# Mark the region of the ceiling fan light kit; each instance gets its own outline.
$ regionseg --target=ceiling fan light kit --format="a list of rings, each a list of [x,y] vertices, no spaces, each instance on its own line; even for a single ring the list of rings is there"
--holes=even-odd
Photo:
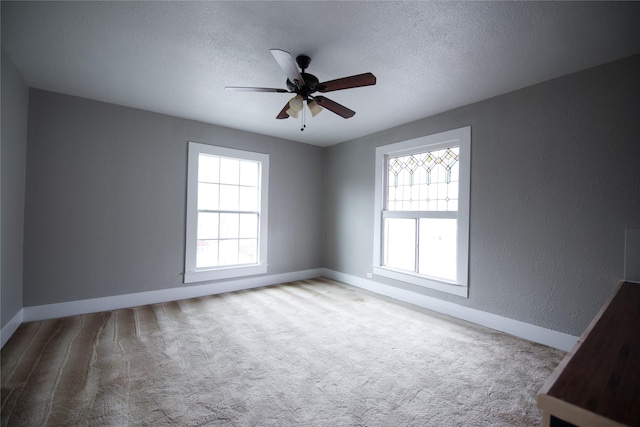
[[[289,105],[291,110],[298,112],[302,110],[304,105],[304,98],[300,95],[298,94],[289,101]]]
[[[312,117],[314,117],[322,111],[323,109],[315,100],[307,101],[307,105],[312,115]]]
[[[286,83],[287,89],[251,87],[225,87],[226,90],[259,92],[292,93],[296,94],[284,107],[276,117],[278,119],[285,119],[291,117],[298,118],[299,112],[303,111],[301,132],[307,126],[304,124],[305,116],[303,109],[305,101],[313,117],[320,113],[324,108],[346,119],[354,116],[355,112],[342,105],[323,96],[312,95],[316,92],[324,93],[339,90],[375,85],[376,77],[371,73],[366,73],[320,83],[318,77],[305,72],[311,61],[311,57],[304,55],[298,55],[294,61],[290,53],[279,49],[271,49],[271,53],[287,77]]]

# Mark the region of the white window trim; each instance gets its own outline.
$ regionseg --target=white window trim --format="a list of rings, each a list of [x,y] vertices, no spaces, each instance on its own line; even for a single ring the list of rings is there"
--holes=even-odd
[[[267,261],[268,233],[267,229],[268,217],[269,155],[265,154],[209,145],[195,142],[189,142],[188,147],[187,205],[186,218],[186,238],[184,283],[190,283],[204,281],[216,280],[267,273],[268,266]],[[198,178],[198,158],[201,153],[247,160],[261,161],[261,174],[258,259],[258,264],[208,268],[196,268],[197,228],[197,200]]]
[[[469,223],[471,152],[471,126],[457,129],[382,146],[376,148],[374,228],[373,274],[380,276],[468,298],[469,235]],[[383,213],[386,184],[386,158],[404,155],[424,149],[429,151],[449,147],[454,145],[460,147],[461,162],[459,167],[458,212],[441,212],[442,217],[452,217],[457,218],[457,280],[451,281],[429,277],[398,270],[387,267],[382,264],[382,252],[383,218],[387,216],[400,216],[404,214],[389,212]]]

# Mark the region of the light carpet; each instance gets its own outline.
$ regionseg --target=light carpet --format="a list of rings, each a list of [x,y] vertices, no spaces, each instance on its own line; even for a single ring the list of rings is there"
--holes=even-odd
[[[329,279],[315,279],[201,298],[22,324],[1,352],[2,394],[2,425],[30,426],[61,425],[296,426],[532,426],[540,424],[541,415],[535,405],[535,394],[565,353],[475,325],[402,304]]]

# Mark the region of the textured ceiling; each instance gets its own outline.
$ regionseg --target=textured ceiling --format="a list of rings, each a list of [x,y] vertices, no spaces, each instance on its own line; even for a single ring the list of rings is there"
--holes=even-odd
[[[2,44],[31,87],[80,96],[322,146],[345,141],[640,52],[640,2],[267,2],[2,2]],[[306,131],[300,132],[300,119],[275,120],[277,114],[291,96],[286,93],[225,92],[224,86],[255,86],[285,88],[285,76],[269,52],[272,47],[313,58],[308,71],[323,81],[370,71],[377,76],[378,85],[329,93],[330,98],[358,112],[354,117],[346,120],[326,110],[314,118],[308,117]]]

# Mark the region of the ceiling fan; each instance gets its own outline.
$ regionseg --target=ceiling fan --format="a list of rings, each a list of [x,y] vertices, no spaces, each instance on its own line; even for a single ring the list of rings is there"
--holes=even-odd
[[[311,61],[311,57],[304,55],[296,56],[295,63],[291,53],[278,49],[270,49],[272,54],[279,65],[283,70],[287,78],[286,83],[287,89],[252,87],[240,87],[226,86],[225,90],[240,91],[286,93],[295,93],[294,97],[288,102],[276,117],[278,119],[285,119],[289,117],[297,118],[299,112],[303,110],[304,102],[306,102],[309,109],[314,117],[324,108],[346,119],[355,116],[354,111],[321,95],[314,95],[317,91],[322,93],[377,84],[376,78],[371,72],[337,79],[321,83],[316,76],[305,72]]]

